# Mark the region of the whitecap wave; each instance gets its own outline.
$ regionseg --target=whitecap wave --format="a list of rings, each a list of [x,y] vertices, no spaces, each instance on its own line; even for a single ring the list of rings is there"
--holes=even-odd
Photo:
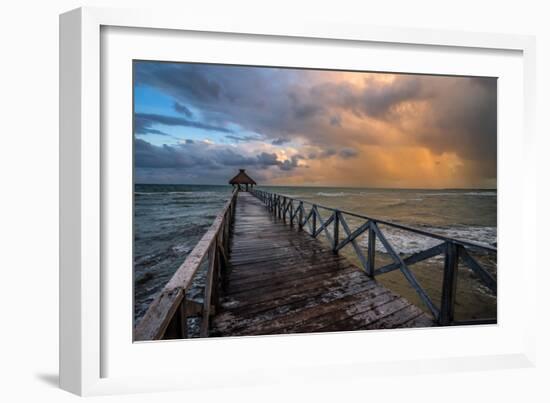
[[[327,197],[342,197],[346,196],[346,193],[344,192],[333,192],[335,193],[327,192],[318,192],[317,194],[318,196]]]
[[[440,244],[442,241],[438,239],[425,236],[396,228],[388,227],[382,227],[381,229],[385,237],[396,252],[407,255],[419,252]],[[422,229],[425,231],[451,238],[476,242],[490,245],[496,243],[497,233],[496,227],[466,226],[462,227],[455,227],[441,228],[427,227]],[[359,241],[362,246],[367,247],[369,241],[365,233],[360,237]],[[377,237],[376,250],[382,252],[387,251]]]
[[[420,193],[420,195],[425,196],[471,196],[492,197],[496,197],[498,193],[490,191],[486,191],[486,192],[481,191],[479,192],[450,192],[424,193]]]

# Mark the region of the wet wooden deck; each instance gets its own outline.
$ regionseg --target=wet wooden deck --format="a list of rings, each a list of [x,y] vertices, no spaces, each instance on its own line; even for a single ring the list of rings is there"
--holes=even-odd
[[[293,229],[268,212],[260,200],[248,193],[240,192],[237,199],[225,291],[222,293],[216,314],[212,318],[210,336],[232,336],[276,334],[433,326],[433,320],[420,309],[367,276],[364,272],[344,257],[334,253],[328,246],[304,232]]]

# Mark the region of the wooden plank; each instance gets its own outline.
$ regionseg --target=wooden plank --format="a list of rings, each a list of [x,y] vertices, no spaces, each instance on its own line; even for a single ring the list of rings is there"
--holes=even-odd
[[[246,265],[234,266],[230,266],[230,271],[232,272],[231,281],[235,281],[238,282],[243,279],[247,279],[253,276],[261,276],[265,274],[277,273],[284,274],[288,271],[299,271],[308,270],[319,265],[331,264],[336,272],[340,268],[347,267],[350,263],[345,258],[333,259],[309,259],[306,263],[302,257],[290,257],[292,258],[282,259],[277,261],[259,262],[258,263],[254,262]]]
[[[350,266],[346,269],[337,271],[331,270],[326,270],[322,272],[317,272],[310,270],[297,274],[293,271],[288,272],[287,276],[280,277],[278,281],[264,281],[251,284],[239,284],[230,286],[229,292],[232,296],[237,298],[244,293],[246,293],[247,297],[259,292],[267,294],[279,290],[286,290],[290,292],[296,289],[298,289],[311,282],[319,282],[329,280],[339,274],[355,272],[356,268]]]
[[[215,326],[218,332],[238,332],[243,329],[247,329],[257,324],[273,320],[273,318],[320,306],[331,306],[334,301],[350,300],[352,298],[362,294],[360,298],[364,298],[365,292],[376,289],[379,290],[373,282],[361,285],[355,284],[348,288],[339,288],[333,292],[317,293],[310,294],[298,295],[293,299],[286,298],[284,303],[271,304],[262,306],[253,306],[250,310],[228,311],[223,312],[215,318]],[[295,324],[289,321],[289,325]]]
[[[372,281],[352,281],[344,282],[340,279],[334,279],[324,283],[322,290],[315,286],[303,287],[299,293],[285,295],[278,298],[269,299],[251,304],[233,299],[231,296],[226,296],[222,303],[223,307],[223,311],[217,318],[227,312],[243,317],[278,307],[310,300],[328,301],[332,298],[341,297],[370,289],[378,285]]]
[[[353,270],[351,273],[343,272],[345,273],[336,274],[327,279],[300,283],[299,281],[291,285],[293,286],[282,289],[277,289],[265,294],[262,290],[256,290],[241,294],[229,294],[234,301],[239,301],[240,305],[256,303],[285,296],[289,294],[295,294],[312,288],[316,288],[322,293],[326,286],[335,282],[342,284],[343,282],[350,281],[361,281],[361,279],[367,281],[363,273],[357,270]]]
[[[389,329],[400,328],[404,324],[412,320],[416,320],[419,316],[428,317],[425,313],[417,307],[413,305],[408,304],[401,309],[399,309],[388,315],[382,317],[372,322],[365,326],[365,330],[380,329]]]
[[[435,324],[433,319],[427,315],[423,313],[422,313],[417,316],[399,325],[398,328],[406,328],[433,327]]]
[[[325,332],[328,331],[340,331],[359,330],[366,329],[377,321],[399,310],[411,305],[409,302],[402,298],[397,297],[384,304],[379,305],[370,309],[357,313],[351,316],[346,316],[342,319],[319,329],[319,331]]]
[[[285,282],[291,280],[303,279],[316,274],[333,273],[345,270],[355,270],[356,268],[349,264],[344,263],[336,272],[332,262],[328,262],[313,266],[308,266],[307,268],[296,266],[285,268],[287,270],[274,270],[266,271],[258,275],[252,274],[238,278],[232,278],[227,291],[232,292],[239,289],[250,288],[257,288],[267,284],[271,285]]]
[[[289,313],[274,316],[268,320],[263,321],[255,324],[251,324],[238,333],[241,335],[287,333],[291,333],[307,331],[307,327],[310,322],[317,326],[327,321],[331,322],[334,315],[340,315],[344,312],[349,312],[350,310],[371,309],[375,306],[384,303],[396,297],[386,289],[379,287],[374,287],[368,295],[362,294],[355,294],[352,296],[331,301],[331,304],[320,304],[305,308],[298,309]]]

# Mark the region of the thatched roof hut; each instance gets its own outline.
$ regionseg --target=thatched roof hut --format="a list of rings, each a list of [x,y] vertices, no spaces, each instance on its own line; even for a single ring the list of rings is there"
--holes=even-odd
[[[249,184],[252,188],[256,183],[251,177],[246,174],[245,169],[239,169],[239,173],[229,181],[229,184],[233,185],[234,187],[237,186],[241,191],[242,189],[243,184],[247,192]]]

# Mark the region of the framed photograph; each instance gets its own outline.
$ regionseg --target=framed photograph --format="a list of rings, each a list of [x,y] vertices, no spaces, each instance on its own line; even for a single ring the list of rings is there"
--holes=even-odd
[[[298,373],[312,379],[329,379],[326,371],[367,376],[371,374],[530,366],[533,355],[532,310],[536,264],[528,249],[534,235],[530,178],[535,168],[529,160],[534,79],[534,40],[526,36],[312,24],[236,21],[220,23],[156,12],[78,9],[60,16],[61,144],[60,382],[63,388],[82,395],[179,389],[270,382],[273,376],[287,382]]]

